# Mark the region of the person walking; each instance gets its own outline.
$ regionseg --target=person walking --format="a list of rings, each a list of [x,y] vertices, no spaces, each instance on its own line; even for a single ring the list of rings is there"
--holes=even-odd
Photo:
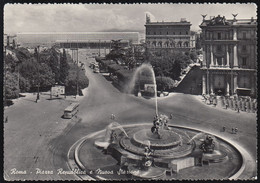
[[[225,132],[226,128],[227,127],[223,126],[223,132]]]
[[[115,115],[113,114],[111,114],[111,119],[114,120],[115,119]]]
[[[236,128],[234,129],[235,133],[236,135],[238,131],[238,128]]]
[[[226,98],[225,99],[224,103],[225,101],[225,109],[229,108],[228,107],[228,102]]]
[[[240,110],[240,99],[238,97],[237,102],[237,111],[239,114]]]

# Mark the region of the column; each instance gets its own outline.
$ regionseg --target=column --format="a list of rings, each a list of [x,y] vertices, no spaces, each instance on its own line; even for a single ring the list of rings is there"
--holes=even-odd
[[[213,74],[211,74],[210,77],[210,94],[214,95],[212,94],[214,94],[213,87]]]
[[[226,90],[226,95],[229,96],[231,94],[229,92],[230,88],[229,79],[228,81],[229,78],[227,76],[226,80],[227,78],[226,85],[227,83]]]
[[[233,67],[236,68],[238,67],[238,63],[237,48],[237,44],[235,44],[233,48],[233,55],[234,53],[233,59],[234,57]],[[233,40],[235,40],[236,42],[237,38],[237,30],[235,27],[233,30]]]
[[[209,94],[209,71],[207,69],[207,80],[206,93]]]
[[[237,91],[236,92],[237,86],[237,73],[234,73],[233,78],[233,82],[234,86],[233,89],[234,91],[232,92],[236,93]]]
[[[233,52],[234,56],[233,59],[234,57],[234,62],[233,67],[236,68],[238,67],[238,62],[237,49],[237,44],[235,44],[233,48]]]
[[[220,66],[218,65],[218,61],[216,57],[214,57],[214,61],[213,64],[214,64],[214,66],[217,66],[217,67]],[[214,63],[215,63],[215,64]]]
[[[210,68],[213,64],[213,48],[211,44],[210,47]]]
[[[224,64],[224,57],[221,57],[221,66],[225,65]]]
[[[237,40],[237,29],[235,27],[233,30],[233,40]]]
[[[206,93],[206,77],[204,73],[202,76],[202,94],[205,95]]]
[[[229,63],[229,58],[228,45],[226,47],[226,54],[227,58],[225,59],[227,59],[226,66],[230,67],[228,66],[230,66]]]

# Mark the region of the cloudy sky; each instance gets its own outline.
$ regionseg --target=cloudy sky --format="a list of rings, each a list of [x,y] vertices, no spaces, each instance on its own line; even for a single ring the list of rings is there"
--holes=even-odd
[[[192,23],[191,30],[198,30],[202,19],[201,14],[207,14],[207,17],[221,15],[226,16],[227,19],[232,18],[232,13],[234,14],[238,13],[237,19],[257,17],[256,8],[256,4],[134,4],[130,5],[126,4],[100,4],[38,4],[28,4],[7,4],[4,8],[4,32],[8,34],[12,34],[20,32],[57,32],[61,31],[66,32],[85,32],[104,31],[113,29],[120,30],[131,30],[142,31],[144,30],[145,14],[150,13],[153,21],[178,21],[182,18],[185,18]]]

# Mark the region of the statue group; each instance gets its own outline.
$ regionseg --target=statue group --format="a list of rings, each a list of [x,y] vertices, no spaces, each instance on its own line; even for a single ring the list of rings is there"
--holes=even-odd
[[[152,133],[158,135],[158,138],[161,138],[160,130],[169,130],[168,123],[168,117],[166,115],[162,115],[162,114],[160,115],[156,115],[154,118],[153,125],[151,129]]]
[[[207,135],[204,141],[201,143],[200,148],[204,153],[212,153],[214,150],[215,146],[215,142],[214,142],[212,137],[209,135]]]

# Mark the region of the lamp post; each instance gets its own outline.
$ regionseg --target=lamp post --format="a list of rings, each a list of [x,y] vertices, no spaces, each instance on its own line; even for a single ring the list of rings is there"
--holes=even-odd
[[[78,41],[77,44],[77,73],[76,86],[76,94],[75,99],[78,94],[78,82],[79,76],[78,63]]]
[[[6,46],[4,46],[4,108],[6,105]]]
[[[37,84],[38,82],[37,87],[37,94],[36,103],[39,99],[40,101],[40,96],[39,89],[40,85],[39,78],[39,46],[35,49],[37,49]]]
[[[101,43],[99,39],[99,58],[101,54],[100,52],[100,48],[101,44],[100,46]]]

